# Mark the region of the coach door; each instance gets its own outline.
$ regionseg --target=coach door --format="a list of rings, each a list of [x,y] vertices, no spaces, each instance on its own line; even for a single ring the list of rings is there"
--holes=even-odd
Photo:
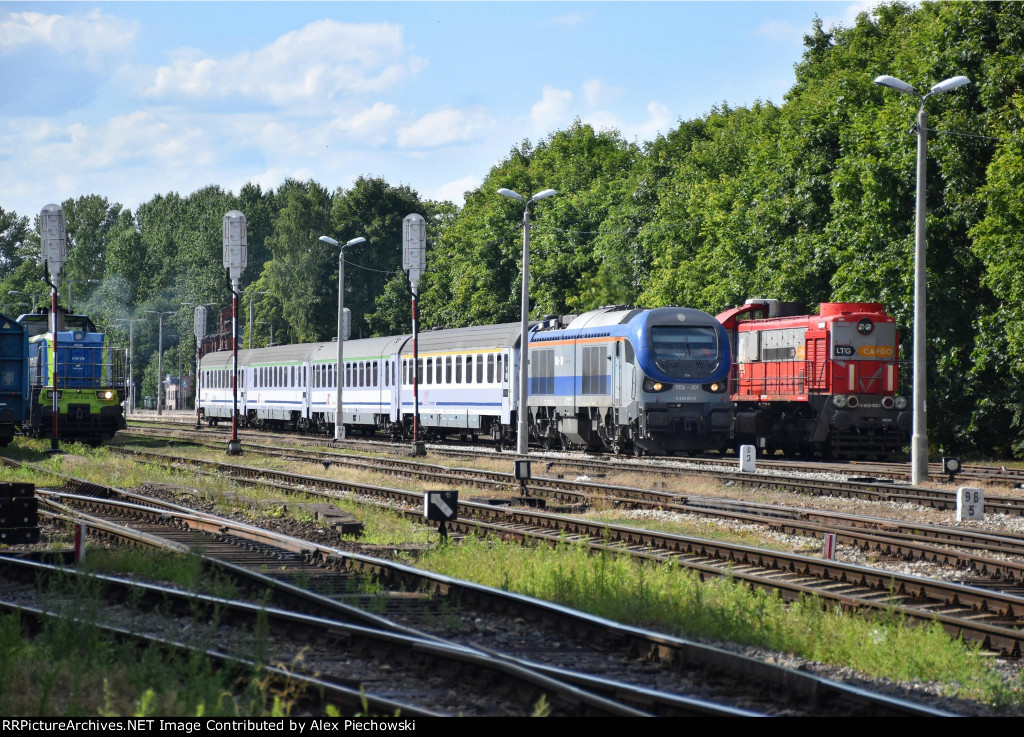
[[[621,364],[622,358],[621,354],[622,350],[622,340],[617,340],[614,345],[614,349],[612,357],[612,386],[611,388],[613,400],[613,406],[621,406],[621,393],[622,371]]]
[[[510,365],[512,353],[512,349],[505,349],[499,355],[501,358],[501,377],[500,381],[501,389],[501,423],[508,426],[511,422],[511,376]]]

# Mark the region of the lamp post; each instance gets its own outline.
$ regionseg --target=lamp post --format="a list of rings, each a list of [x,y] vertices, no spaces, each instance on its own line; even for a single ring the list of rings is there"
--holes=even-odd
[[[518,414],[517,453],[524,456],[528,451],[528,409],[527,398],[528,376],[528,357],[529,271],[529,239],[530,217],[529,206],[533,203],[558,193],[553,189],[546,189],[533,195],[529,200],[514,191],[501,187],[497,193],[524,203],[522,265],[521,320]]]
[[[921,95],[909,84],[889,75],[882,75],[874,79],[875,83],[918,98],[920,102],[916,125],[917,133],[915,245],[913,365],[913,429],[911,441],[911,462],[912,484],[919,485],[928,480],[928,453],[926,407],[926,180],[927,116],[924,103],[930,96],[952,90],[970,83],[966,76],[956,76],[933,85],[928,93]]]
[[[345,433],[343,419],[342,397],[344,380],[343,353],[344,334],[343,327],[344,299],[344,251],[346,247],[366,242],[365,237],[357,237],[343,244],[326,236],[321,236],[318,240],[334,247],[339,247],[339,279],[338,283],[339,295],[338,299],[337,366],[335,374],[337,387],[336,394],[335,441],[345,440]]]
[[[256,295],[268,295],[270,292],[262,291],[255,291],[250,294],[250,299],[248,321],[249,329],[248,344],[247,348],[252,349],[253,318],[253,300]]]
[[[133,319],[125,318],[119,318],[113,322],[123,322],[128,324],[129,332],[128,385],[128,408],[129,414],[134,414],[136,406],[135,399],[134,368],[134,323],[142,321],[142,318]]]
[[[19,295],[29,297],[32,299],[32,310],[34,313],[36,309],[37,299],[38,295],[15,290],[11,290],[7,293],[11,296]]]
[[[162,377],[163,324],[163,316],[177,313],[174,311],[161,311],[145,310],[145,312],[152,314],[157,314],[159,318],[159,333],[158,364],[157,389],[158,389],[157,402],[157,415],[161,417],[162,413],[161,393]]]

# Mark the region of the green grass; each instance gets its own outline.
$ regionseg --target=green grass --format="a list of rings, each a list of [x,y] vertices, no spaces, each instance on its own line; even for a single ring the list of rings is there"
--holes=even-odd
[[[73,579],[66,581],[52,580],[41,599],[74,616],[76,620],[56,618],[46,619],[39,632],[31,632],[18,613],[0,616],[0,707],[3,717],[189,716],[266,716],[287,714],[294,698],[282,699],[269,688],[261,669],[221,670],[202,652],[186,652],[113,638],[97,625],[100,608],[94,584]],[[209,612],[197,613],[197,622],[210,622]],[[258,653],[260,637],[252,637],[253,655]],[[197,631],[215,632],[215,628],[196,627]],[[211,642],[195,642],[200,647],[210,647]]]
[[[991,666],[991,658],[972,645],[952,640],[939,625],[915,628],[891,612],[864,617],[824,608],[818,600],[807,599],[791,604],[727,578],[701,582],[696,574],[671,565],[653,565],[606,553],[592,555],[584,544],[563,544],[554,549],[544,546],[524,547],[492,540],[468,540],[461,546],[442,546],[423,555],[416,565],[444,574],[551,601],[619,621],[687,637],[710,638],[786,652],[829,664],[848,666],[869,675],[899,681],[924,681],[941,683],[946,694],[1003,706],[1024,704],[1024,690],[1018,682],[1006,682]]]
[[[127,576],[150,582],[169,583],[184,589],[224,598],[236,598],[240,595],[235,584],[215,571],[210,571],[199,557],[172,552],[140,548],[121,548],[107,549],[90,547],[79,568],[82,572],[99,573],[117,576]]]
[[[948,694],[1000,705],[1024,705],[1024,691],[1019,683],[1004,681],[991,666],[991,658],[970,645],[951,640],[940,627],[912,627],[890,612],[863,617],[823,608],[816,599],[790,604],[725,578],[701,583],[695,575],[675,567],[643,564],[608,554],[593,555],[582,545],[561,545],[557,550],[469,540],[463,546],[446,546],[426,552],[416,565],[457,577],[549,600],[616,620],[685,636],[729,641],[791,653],[829,664],[849,666],[868,675],[896,680],[938,682]],[[87,477],[86,469],[94,466],[98,484],[116,475],[120,486],[129,488],[133,478],[207,487],[216,480],[139,464],[110,454],[106,449],[81,448],[83,459],[71,456],[47,459],[41,454],[46,444],[35,441],[41,447],[21,449],[31,460],[76,468],[70,472]],[[434,541],[435,531],[386,510],[378,510],[338,498],[333,503],[358,515],[367,527],[359,542],[382,545]],[[658,524],[659,528],[711,538],[710,530]],[[221,483],[235,492],[262,496],[268,492],[240,491],[226,482]],[[624,524],[648,527],[653,522],[623,519]],[[111,570],[137,564],[113,563]],[[0,470],[0,477],[17,471]]]

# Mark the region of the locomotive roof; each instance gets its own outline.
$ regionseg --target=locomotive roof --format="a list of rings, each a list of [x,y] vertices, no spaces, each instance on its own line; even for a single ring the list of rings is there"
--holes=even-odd
[[[819,314],[791,315],[751,319],[743,317],[752,312],[767,311],[768,305],[754,300],[750,300],[743,305],[735,307],[718,314],[716,319],[730,329],[750,330],[761,328],[780,328],[810,324],[812,321],[826,323],[849,320],[861,317],[869,317],[877,323],[894,323],[894,319],[886,314],[882,303],[820,303]]]
[[[607,306],[591,310],[578,316],[567,325],[565,329],[577,329],[599,327],[623,324],[627,323],[635,314],[644,311],[638,308],[619,306]]]

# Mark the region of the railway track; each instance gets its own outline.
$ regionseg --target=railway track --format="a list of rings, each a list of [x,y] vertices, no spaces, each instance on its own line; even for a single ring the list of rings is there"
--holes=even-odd
[[[832,473],[858,477],[870,477],[909,482],[911,474],[907,462],[831,461],[824,459],[793,459],[772,457],[756,459],[758,468],[775,471],[803,473]],[[239,430],[240,437],[262,443],[272,436],[276,442],[309,444],[310,440],[347,448],[398,454],[409,449],[409,443],[399,443],[366,437],[349,439],[338,444],[328,437],[302,436],[291,433]],[[642,460],[625,460],[620,457],[586,453],[575,453],[579,460],[565,459],[565,453],[550,453],[537,450],[530,455],[548,460],[558,457],[566,468],[576,464],[582,469],[594,469],[603,465],[611,467],[621,465],[654,469],[652,473],[661,473],[660,466],[679,467],[685,463],[662,457],[652,457]],[[965,464],[954,482],[960,485],[969,485],[964,482],[1000,485],[1024,489],[1024,468],[976,464]],[[450,442],[428,445],[428,451],[432,454],[454,457],[474,457],[495,455],[493,447],[482,444]],[[162,421],[158,422],[129,417],[129,431],[164,428],[186,433],[194,422],[194,417],[186,422]],[[706,454],[692,459],[692,463],[724,471],[734,470],[739,466],[736,457],[720,457]],[[948,478],[940,462],[930,462],[929,474],[934,483],[944,483]],[[192,437],[226,434],[224,427],[207,427],[194,433]],[[516,457],[514,453],[504,453],[510,459]]]
[[[233,557],[232,569],[245,566],[247,586],[264,577],[251,571],[255,568],[286,569],[288,560],[302,551],[300,567],[312,582],[320,575],[372,575],[376,580],[392,582],[404,598],[430,602],[441,596],[460,607],[454,614],[464,618],[486,617],[492,627],[497,620],[530,617],[529,636],[522,637],[521,648],[533,659],[527,662],[513,654],[482,650],[474,643],[460,643],[456,653],[470,652],[471,663],[458,666],[459,675],[488,672],[481,660],[497,660],[499,669],[510,670],[519,693],[515,703],[529,703],[541,688],[559,713],[623,714],[634,713],[688,715],[772,713],[937,714],[935,710],[873,695],[814,677],[673,638],[627,627],[533,600],[452,580],[391,563],[348,554],[306,541],[298,541],[217,517],[181,510],[160,501],[158,507],[143,507],[133,494],[133,501],[84,497],[55,492],[42,494],[58,515],[88,514],[89,524],[105,536],[122,535],[126,519],[139,531],[134,543],[152,545],[165,536],[172,547],[194,546],[200,530],[210,530],[199,543],[207,556]],[[419,656],[424,649],[442,650],[436,638],[324,596],[301,592],[286,584],[276,584],[275,598],[298,596],[319,621],[332,616],[331,632],[343,631],[337,621],[354,620],[351,638],[370,637],[385,642],[384,651],[402,646]],[[636,678],[636,657],[650,661],[644,670],[658,683],[675,684],[671,691],[614,680],[617,661]],[[577,672],[591,661],[601,677]],[[550,662],[554,656],[573,664],[573,672]],[[232,555],[221,552],[223,546],[246,551]],[[307,642],[324,636],[313,633],[302,635]],[[700,695],[679,693],[689,686]],[[449,642],[443,656],[453,659]],[[417,641],[396,640],[400,636]],[[72,514],[69,505],[80,509]]]
[[[532,491],[561,487],[566,470],[576,475],[603,476],[614,474],[641,474],[649,478],[675,478],[682,474],[713,477],[718,480],[750,487],[778,489],[800,493],[883,502],[910,503],[940,510],[956,510],[956,490],[952,488],[916,487],[873,478],[856,476],[846,479],[821,478],[821,473],[808,478],[806,465],[800,476],[787,472],[773,472],[763,469],[754,474],[738,472],[734,462],[725,466],[709,465],[704,461],[684,464],[661,461],[617,461],[543,456],[533,461],[553,477],[547,479],[533,478],[527,488]],[[323,463],[344,463],[378,468],[405,469],[410,475],[422,468],[425,476],[430,474],[430,464],[398,458],[359,459],[336,452],[310,450],[306,447],[292,448],[299,454],[292,457],[302,460],[313,458]],[[984,513],[1024,516],[1024,497],[994,495],[990,492],[985,495]],[[512,483],[512,473],[486,472],[475,469],[461,469],[467,484],[477,477],[491,483]],[[288,448],[280,446],[269,446],[259,441],[266,439],[258,435],[246,443],[246,449],[288,457]],[[173,435],[179,439],[215,448],[207,433],[179,431]],[[657,491],[648,489],[641,491],[619,487],[621,494],[636,498],[640,492],[657,502]],[[371,443],[370,447],[380,451],[385,447],[395,448],[394,444]],[[149,433],[149,437],[168,438],[167,434]],[[344,446],[358,448],[360,440]],[[507,456],[511,467],[512,456]]]
[[[490,504],[460,503],[460,519],[449,526],[455,533],[555,544],[576,540],[593,548],[662,563],[670,561],[702,578],[727,576],[758,589],[775,592],[789,601],[812,595],[827,604],[860,611],[895,612],[914,622],[939,623],[952,637],[961,637],[1007,656],[1018,657],[1022,654],[1024,598],[1011,593],[896,573],[806,556],[604,523],[528,509],[511,509]],[[248,483],[319,494],[331,499],[346,494],[378,498],[398,513],[422,520],[422,493],[218,462],[176,458],[150,452],[136,452],[139,458],[159,463],[199,469]]]
[[[965,528],[892,522],[882,518],[805,509],[781,509],[777,506],[727,500],[711,497],[607,485],[584,481],[537,477],[520,488],[510,474],[467,468],[453,468],[399,459],[367,458],[301,449],[289,450],[250,444],[248,452],[282,458],[384,472],[434,483],[453,484],[472,484],[515,494],[525,490],[534,499],[550,500],[579,510],[599,504],[611,504],[618,508],[648,508],[762,525],[777,532],[821,539],[827,534],[837,534],[837,542],[892,558],[924,561],[975,574],[972,583],[999,587],[1019,593],[1024,576],[1024,561],[1007,558],[1024,555],[1024,535],[985,533]]]

